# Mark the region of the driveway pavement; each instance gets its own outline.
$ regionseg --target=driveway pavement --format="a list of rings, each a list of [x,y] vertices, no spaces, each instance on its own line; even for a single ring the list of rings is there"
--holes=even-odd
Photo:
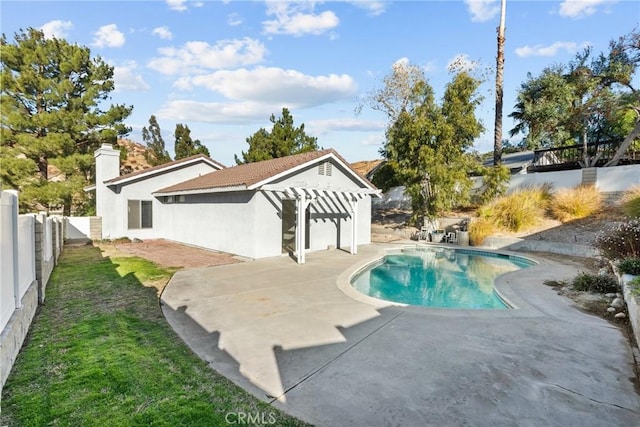
[[[353,292],[345,285],[353,272],[379,255],[382,246],[362,246],[356,256],[338,250],[309,253],[305,265],[298,265],[287,256],[213,267],[184,270],[176,273],[162,295],[163,310],[169,322],[191,348],[213,368],[258,397],[291,414],[318,426],[566,426],[639,425],[640,416],[640,396],[634,388],[634,364],[631,348],[621,330],[602,319],[576,310],[568,299],[542,284],[543,280],[569,278],[577,273],[576,267],[539,259],[540,265],[499,277],[496,288],[518,308],[510,310],[459,310],[390,306],[372,301]]]

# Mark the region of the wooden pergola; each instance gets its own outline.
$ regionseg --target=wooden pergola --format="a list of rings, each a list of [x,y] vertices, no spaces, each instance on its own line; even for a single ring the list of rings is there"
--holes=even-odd
[[[297,185],[283,186],[275,185],[263,185],[259,190],[282,194],[284,199],[291,199],[296,201],[295,253],[298,264],[305,264],[306,217],[305,213],[308,206],[315,201],[320,200],[338,200],[346,202],[349,208],[349,215],[352,221],[350,245],[350,254],[357,254],[357,236],[358,222],[357,220],[358,212],[357,208],[359,200],[367,196],[374,195],[380,198],[381,190],[365,189],[348,189],[314,186],[303,184]]]

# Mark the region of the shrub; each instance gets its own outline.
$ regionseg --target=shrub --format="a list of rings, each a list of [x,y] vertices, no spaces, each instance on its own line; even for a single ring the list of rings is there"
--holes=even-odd
[[[483,180],[483,184],[481,189],[480,200],[483,204],[487,203],[494,198],[503,195],[507,189],[510,176],[510,171],[507,167],[500,165],[501,166],[485,167],[482,170]]]
[[[621,273],[629,274],[634,275],[640,275],[640,258],[625,258],[617,265]]]
[[[622,260],[626,258],[640,258],[640,219],[635,219],[618,225],[611,229],[600,232],[595,239],[595,247],[598,248],[603,256],[611,260]]]
[[[624,193],[621,202],[622,209],[625,214],[632,217],[640,217],[640,184],[631,188]]]
[[[496,228],[493,222],[489,219],[480,217],[470,222],[468,229],[469,233],[469,238],[471,245],[476,246],[481,245],[486,237],[490,235],[495,232]]]
[[[605,275],[593,274],[581,272],[572,280],[572,286],[575,290],[582,291],[586,291],[600,293],[609,293],[618,292],[619,290],[618,280],[615,276],[608,274]]]
[[[554,194],[550,202],[550,210],[554,218],[564,222],[586,217],[600,210],[602,206],[602,194],[593,186],[582,185],[577,187],[569,189],[561,189]]]

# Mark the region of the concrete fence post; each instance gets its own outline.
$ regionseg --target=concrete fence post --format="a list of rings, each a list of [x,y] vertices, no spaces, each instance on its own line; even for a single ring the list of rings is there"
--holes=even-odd
[[[18,309],[22,307],[20,294],[19,271],[19,264],[18,253],[19,249],[18,242],[18,192],[14,190],[3,190],[2,207],[3,216],[8,215],[8,220],[3,220],[2,239],[4,243],[8,244],[5,250],[4,246],[2,257],[10,258],[6,265],[11,266],[12,273],[10,274],[13,287],[13,295],[15,303],[15,308]]]
[[[90,219],[90,227],[89,238],[94,241],[102,240],[102,218],[97,216],[91,216]]]
[[[67,218],[63,216],[61,217],[60,218],[61,240],[61,248],[64,248],[64,242],[66,238],[67,234],[66,235],[67,227]]]
[[[57,257],[58,259],[62,251],[63,242],[62,225],[61,217],[56,217],[56,221],[57,237],[56,241],[57,247]]]
[[[2,268],[0,268],[3,298],[4,301],[12,300],[13,309],[16,308],[17,293],[15,289],[15,285],[17,272],[16,266],[17,256],[17,214],[16,210],[17,202],[17,198],[14,192],[6,191],[0,192],[0,219],[0,239],[2,256],[1,261]],[[3,309],[7,306],[5,302]],[[6,313],[3,313],[4,320]]]
[[[58,255],[59,254],[58,247],[58,234],[57,219],[56,217],[52,217],[52,225],[51,223],[52,231],[52,242],[51,242],[53,246],[52,250],[53,256],[54,266],[57,265]]]
[[[43,304],[45,300],[45,289],[46,287],[44,271],[45,268],[44,263],[45,262],[44,258],[45,250],[44,246],[45,242],[45,236],[44,236],[47,218],[45,213],[40,213],[35,216],[35,251],[36,273],[36,279],[38,283],[38,300],[39,304]]]

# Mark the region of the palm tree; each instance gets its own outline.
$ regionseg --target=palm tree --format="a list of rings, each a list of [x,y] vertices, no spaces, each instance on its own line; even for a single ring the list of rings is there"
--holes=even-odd
[[[494,140],[494,166],[499,166],[502,162],[502,121],[503,99],[503,76],[504,62],[505,22],[506,0],[501,0],[501,15],[500,24],[497,30],[497,56],[496,79],[496,98],[495,107]]]

